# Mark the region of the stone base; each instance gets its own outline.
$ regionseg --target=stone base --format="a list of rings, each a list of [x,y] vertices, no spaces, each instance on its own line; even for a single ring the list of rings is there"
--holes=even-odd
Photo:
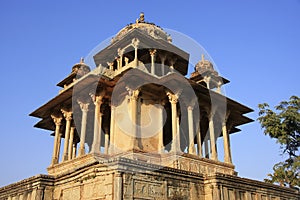
[[[234,167],[231,165],[219,163],[205,159],[193,158],[193,156],[170,154],[165,154],[162,156],[154,156],[153,160],[146,160],[152,156],[148,155],[143,156],[139,153],[135,152],[127,152],[127,154],[114,156],[109,158],[96,154],[90,154],[56,166],[49,167],[48,170],[54,175],[41,175],[34,177],[0,188],[0,199],[28,199],[45,200],[56,199],[65,200],[98,199],[118,200],[125,199],[155,200],[176,199],[197,200],[201,199],[206,200],[261,200],[265,199],[272,200],[299,200],[299,192],[288,188],[281,187],[266,183],[237,177],[234,173]],[[159,165],[150,163],[159,160],[167,165]],[[174,157],[178,159],[173,162]]]

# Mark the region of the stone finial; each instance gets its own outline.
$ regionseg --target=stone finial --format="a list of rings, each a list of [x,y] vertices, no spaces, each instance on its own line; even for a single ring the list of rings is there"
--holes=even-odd
[[[144,15],[143,11],[142,13],[141,11],[139,18],[139,22],[145,22]]]
[[[81,56],[80,61],[81,64],[84,63],[84,58],[82,57]]]

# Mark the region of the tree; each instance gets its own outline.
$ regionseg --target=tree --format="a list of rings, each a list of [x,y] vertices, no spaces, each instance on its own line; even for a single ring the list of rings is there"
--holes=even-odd
[[[300,189],[300,158],[299,154],[300,140],[300,98],[296,96],[291,96],[289,101],[285,101],[281,102],[278,106],[275,106],[275,111],[271,110],[267,103],[259,104],[259,115],[258,120],[264,130],[264,133],[272,138],[276,139],[277,143],[279,143],[282,150],[282,154],[287,156],[287,159],[274,165],[273,170],[273,174],[268,174],[269,178],[264,181],[272,183],[277,183],[282,186],[287,186],[292,188],[296,188]]]

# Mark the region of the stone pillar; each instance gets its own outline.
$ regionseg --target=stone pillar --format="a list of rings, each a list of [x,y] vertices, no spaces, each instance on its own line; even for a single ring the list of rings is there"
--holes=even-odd
[[[210,83],[211,77],[209,76],[205,76],[204,79],[205,83],[206,81],[207,87],[208,89],[212,89],[210,87]]]
[[[53,115],[51,115],[52,118],[55,124],[55,134],[54,145],[52,159],[51,165],[58,164],[59,158],[59,153],[61,140],[61,136],[60,129],[62,117],[57,117]]]
[[[122,172],[115,172],[114,179],[114,200],[123,200],[123,181]]]
[[[214,129],[214,114],[216,113],[212,112],[211,111],[209,118],[209,124],[210,140],[211,156],[212,159],[217,161],[218,159],[217,152],[216,141]]]
[[[200,121],[199,119],[199,126],[196,137],[197,139],[197,147],[198,155],[200,158],[203,157],[202,149],[202,145],[201,136],[202,138],[201,133],[201,122],[200,124],[201,120],[201,117],[199,117]]]
[[[118,50],[119,60],[119,64],[118,69],[120,69],[124,66],[122,65],[123,63],[123,56],[124,50],[119,48]]]
[[[158,152],[160,153],[164,153],[165,148],[164,150],[163,138],[164,132],[163,133],[164,121],[164,115],[163,117],[164,113],[163,113],[165,102],[163,101],[160,102],[159,114],[160,118],[159,120],[161,123],[161,129],[159,133],[158,140]]]
[[[174,72],[174,64],[176,63],[177,59],[176,57],[172,57],[174,58],[170,58],[169,63],[170,61],[170,72]]]
[[[73,149],[74,137],[74,133],[75,127],[71,126],[70,131],[69,148],[68,146],[68,160],[71,160],[73,157]]]
[[[217,86],[217,90],[216,91],[220,94],[221,94],[221,90],[222,82],[220,81],[218,81]]]
[[[111,113],[110,128],[110,137],[109,152],[110,154],[114,153],[115,149],[114,147],[115,143],[114,139],[115,137],[115,118],[114,120],[115,116],[115,109],[116,109],[114,105],[111,104]]]
[[[155,59],[156,49],[152,49],[154,50],[150,50],[151,62],[151,74],[155,74]]]
[[[72,112],[69,112],[65,110],[61,109],[61,111],[63,114],[66,121],[65,136],[64,145],[63,156],[62,161],[67,161],[69,157],[68,155],[69,151],[68,150],[69,146],[69,142],[70,132],[72,116]]]
[[[177,129],[176,133],[175,142],[176,152],[181,152],[180,143],[180,121],[178,112],[177,111],[176,124]]]
[[[119,70],[121,68],[120,59],[121,58],[116,57],[118,58],[115,58],[117,62],[117,70]]]
[[[189,144],[188,153],[191,154],[195,154],[194,136],[194,130],[193,113],[193,106],[188,106],[187,111],[188,109],[188,120],[189,136]]]
[[[208,138],[204,140],[204,146],[205,158],[209,158],[210,157],[209,153],[210,155],[209,151],[208,142]]]
[[[129,92],[131,104],[131,111],[132,111],[131,115],[132,119],[132,130],[131,145],[133,149],[138,148],[139,148],[138,143],[137,137],[138,137],[137,133],[138,129],[137,120],[137,114],[138,107],[137,109],[138,104],[138,100],[139,90],[130,90],[129,88]]]
[[[104,152],[106,154],[108,154],[109,148],[109,131],[107,127],[105,130],[105,137]]]
[[[125,57],[124,56],[125,66],[127,66],[129,62],[129,58]]]
[[[91,152],[96,153],[100,153],[101,141],[101,135],[102,129],[101,131],[102,121],[102,114],[100,110],[102,104],[102,100],[103,96],[102,95],[98,96],[91,94],[91,96],[95,105],[94,122],[94,131],[93,142]]]
[[[114,65],[113,67],[114,62],[107,62],[108,65],[110,70],[114,70]]]
[[[178,101],[178,96],[173,94],[169,92],[168,91],[167,95],[171,104],[171,111],[172,119],[171,117],[172,123],[172,140],[171,151],[173,152],[177,151],[178,147],[176,146],[177,144],[177,112],[177,105],[176,105]]]
[[[77,150],[77,143],[74,141],[72,145],[72,157],[73,159],[76,158]]]
[[[87,116],[89,103],[84,103],[80,101],[78,101],[78,103],[80,106],[82,113],[81,129],[80,140],[79,156],[81,156],[85,155],[85,142],[86,132]]]
[[[137,38],[133,38],[135,39],[132,39],[132,46],[134,47],[135,51],[135,55],[134,59],[135,67],[138,67],[138,50],[139,40]]]
[[[163,56],[160,52],[159,56],[160,54],[161,64],[161,71],[163,77],[165,74],[165,64],[166,56],[164,53]]]
[[[232,163],[231,153],[230,146],[230,140],[228,130],[227,132],[226,122],[223,122],[222,125],[222,130],[224,145],[224,162],[228,163]]]

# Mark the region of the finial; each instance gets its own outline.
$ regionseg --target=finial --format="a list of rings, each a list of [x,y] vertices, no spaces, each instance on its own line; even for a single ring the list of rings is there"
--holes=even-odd
[[[82,57],[81,56],[80,63],[84,63],[84,58]]]
[[[139,18],[139,22],[145,22],[144,19],[144,14],[145,13],[141,12]]]
[[[206,60],[205,59],[204,54],[202,54],[201,57],[202,57],[202,61]]]

